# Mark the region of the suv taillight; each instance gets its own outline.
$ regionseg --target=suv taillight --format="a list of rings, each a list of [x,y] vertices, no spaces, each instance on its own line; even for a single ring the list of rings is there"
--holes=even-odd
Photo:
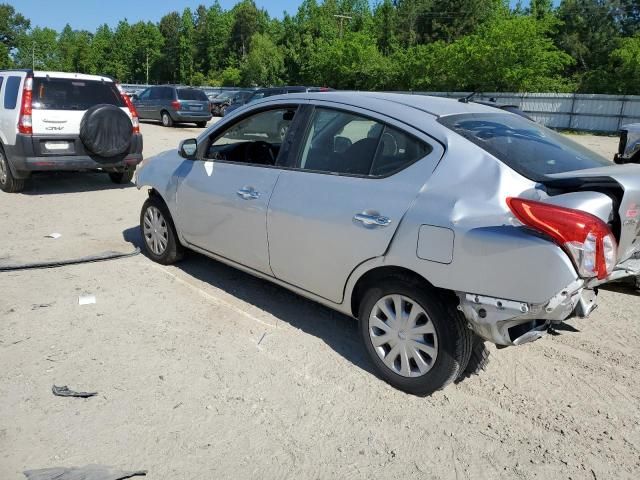
[[[121,96],[131,115],[132,129],[133,134],[139,134],[140,132],[139,120],[137,111],[130,98],[124,91],[119,84],[115,84]]]
[[[176,100],[173,100],[171,103],[171,107],[175,110],[177,111],[178,110],[181,108],[181,104],[180,101]]]
[[[572,259],[580,276],[584,278],[593,278],[604,279],[611,273],[615,265],[617,256],[617,242],[609,226],[593,215],[582,211],[519,198],[507,198],[507,204],[517,219],[526,226],[550,236]]]
[[[20,113],[18,124],[18,129],[19,133],[31,135],[33,133],[32,122],[32,101],[33,79],[31,76],[27,76],[24,83]]]

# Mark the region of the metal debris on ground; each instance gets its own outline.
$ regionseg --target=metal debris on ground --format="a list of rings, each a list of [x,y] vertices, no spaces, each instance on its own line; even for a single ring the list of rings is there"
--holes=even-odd
[[[84,467],[60,467],[23,471],[28,480],[122,480],[137,476],[146,476],[147,470],[131,471],[124,471],[101,465],[88,465]]]
[[[73,397],[86,398],[91,397],[97,395],[98,392],[77,392],[69,389],[66,385],[60,387],[53,384],[52,390],[53,394],[57,396],[68,397]]]
[[[55,232],[50,234],[49,234],[45,236],[45,238],[49,238],[56,239],[61,237],[62,235],[59,233]]]

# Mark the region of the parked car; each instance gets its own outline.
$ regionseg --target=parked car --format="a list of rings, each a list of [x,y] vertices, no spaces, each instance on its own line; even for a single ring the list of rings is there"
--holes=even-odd
[[[542,337],[550,327],[573,317],[587,317],[596,306],[597,286],[640,272],[640,166],[617,166],[559,134],[515,114],[482,105],[435,97],[377,93],[332,92],[298,94],[258,101],[216,123],[196,139],[184,140],[177,149],[144,161],[137,175],[137,188],[149,187],[149,197],[141,208],[140,225],[148,257],[165,265],[179,260],[188,248],[273,282],[359,320],[362,340],[378,374],[391,384],[410,393],[424,395],[480,370],[486,362],[485,340],[501,346],[521,345]],[[288,124],[284,141],[265,128],[277,119]]]
[[[614,162],[618,164],[633,163],[640,164],[640,123],[623,125],[620,130],[620,137],[618,151],[614,157]]]
[[[234,100],[238,96],[240,92],[232,90],[224,91],[219,93],[214,96],[210,96],[209,100],[211,104],[211,112],[213,116],[223,116],[225,110]]]
[[[177,123],[194,123],[202,129],[212,117],[208,98],[202,90],[193,87],[170,85],[149,87],[140,94],[133,97],[133,102],[141,119],[158,120],[166,127],[170,127]]]
[[[224,111],[224,115],[233,111],[242,106],[267,97],[278,95],[294,93],[329,91],[331,89],[324,87],[287,86],[283,87],[279,87],[261,88],[235,97],[233,101]]]
[[[142,159],[143,144],[136,111],[129,99],[110,77],[71,73],[25,70],[1,70],[0,76],[0,189],[6,192],[19,192],[24,188],[25,182],[33,172],[59,170],[100,170],[106,172],[114,183],[130,183],[136,166]]]

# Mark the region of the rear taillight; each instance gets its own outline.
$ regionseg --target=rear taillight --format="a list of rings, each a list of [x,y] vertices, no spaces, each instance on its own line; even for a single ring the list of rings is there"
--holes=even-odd
[[[131,115],[132,129],[133,134],[140,134],[140,129],[139,120],[137,111],[130,98],[128,94],[127,95],[118,83],[116,86]]]
[[[175,111],[180,110],[181,106],[181,105],[180,101],[176,100],[174,100],[171,102],[171,106]]]
[[[507,201],[508,206],[517,219],[525,225],[549,236],[570,255],[581,277],[604,279],[611,273],[616,263],[617,251],[617,242],[609,226],[593,215],[582,211],[525,199],[509,197]]]
[[[18,124],[18,131],[22,134],[33,134],[32,121],[32,101],[33,77],[27,76],[24,83],[21,106]]]

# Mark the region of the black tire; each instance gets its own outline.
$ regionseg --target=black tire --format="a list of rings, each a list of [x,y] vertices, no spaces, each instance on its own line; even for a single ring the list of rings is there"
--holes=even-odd
[[[167,127],[171,127],[175,124],[170,114],[166,111],[162,111],[161,114],[161,121],[163,126]]]
[[[151,196],[145,202],[141,210],[140,219],[140,224],[141,234],[146,254],[153,260],[158,263],[166,265],[174,263],[180,260],[184,257],[185,250],[178,240],[176,229],[168,209],[162,199],[157,196]],[[148,209],[154,207],[162,214],[167,231],[166,239],[167,243],[165,249],[159,253],[154,252],[150,246],[150,242],[145,232],[145,215]]]
[[[109,172],[109,176],[112,182],[116,184],[128,184],[132,181],[134,174],[134,169],[129,169],[122,172]]]
[[[0,189],[7,193],[16,193],[22,191],[25,185],[25,179],[18,179],[13,176],[9,163],[3,148],[0,145]]]
[[[379,376],[394,387],[414,395],[425,396],[443,388],[455,380],[468,363],[471,352],[473,332],[468,329],[466,320],[456,308],[422,285],[400,278],[392,278],[382,285],[371,288],[366,292],[360,304],[359,315],[360,333],[367,352]],[[438,339],[438,353],[431,369],[421,376],[407,377],[396,373],[386,366],[376,351],[369,334],[369,319],[376,303],[384,297],[393,294],[398,294],[409,298],[423,309],[433,324]]]
[[[206,120],[201,122],[196,122],[196,126],[199,128],[205,128],[207,124]]]
[[[123,154],[129,151],[133,132],[133,126],[130,118],[123,110],[113,105],[105,104],[99,104],[88,109],[81,119],[79,137],[87,151],[102,158],[112,158]]]
[[[456,380],[456,383],[460,382],[474,375],[478,375],[487,368],[490,360],[490,353],[485,341],[479,335],[474,335],[471,353],[468,364],[464,370]]]

